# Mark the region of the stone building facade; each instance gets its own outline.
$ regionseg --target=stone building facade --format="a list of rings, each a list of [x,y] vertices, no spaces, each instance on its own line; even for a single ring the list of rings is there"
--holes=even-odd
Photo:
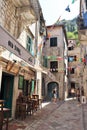
[[[84,94],[86,97],[87,99],[87,1],[85,0],[80,0],[80,6],[79,15],[77,19],[78,32],[80,44],[81,56],[84,60],[84,62],[82,62],[82,69],[80,74],[81,80],[81,86],[83,86],[84,90]]]
[[[74,96],[76,96],[76,89],[81,87],[81,79],[80,74],[82,66],[82,63],[80,59],[81,59],[81,53],[80,46],[76,45],[76,40],[74,39],[69,39],[68,42],[68,61],[69,67],[68,65],[69,78],[68,93],[68,97],[72,97],[72,90],[74,90]]]
[[[45,25],[43,16],[41,8],[39,3],[38,0],[34,1],[35,0],[1,0],[0,3],[0,51],[0,99],[4,99],[6,103],[5,102],[5,107],[7,107],[11,109],[11,117],[14,118],[15,116],[16,100],[20,92],[22,92],[26,95],[29,95],[35,93],[37,94],[35,90],[36,90],[36,85],[37,72],[38,74],[35,64],[36,64],[37,52],[38,42],[41,42],[37,40],[39,37],[40,41],[43,36],[44,30]],[[41,91],[41,76],[40,78],[40,83],[39,85]],[[33,27],[33,29],[29,28],[31,24]],[[40,93],[40,97],[41,96],[41,92],[37,92]],[[42,73],[42,71],[39,72]]]
[[[42,94],[42,95],[46,97],[46,99],[51,100],[52,100],[52,93],[54,89],[57,93],[58,100],[59,99],[64,99],[65,97],[65,93],[67,89],[67,81],[68,83],[67,74],[67,69],[66,69],[68,64],[67,60],[64,59],[67,59],[67,39],[65,30],[63,25],[53,25],[51,26],[47,26],[47,34],[48,36],[46,42],[43,47],[43,63],[45,67],[49,69],[48,75],[43,75]]]

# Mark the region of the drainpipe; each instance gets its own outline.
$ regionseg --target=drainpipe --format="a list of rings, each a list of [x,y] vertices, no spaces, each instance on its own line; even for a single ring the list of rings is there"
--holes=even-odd
[[[2,75],[2,66],[0,66],[0,99],[1,97],[1,87]]]
[[[36,20],[35,29],[35,50],[36,48],[35,53],[35,58],[37,58],[38,46],[37,41],[38,43],[38,35],[37,26],[37,22]]]
[[[82,76],[82,71],[80,70],[80,100],[81,100],[81,80],[83,79],[81,77]],[[80,58],[81,58],[81,52],[82,52],[82,45],[80,45]],[[81,69],[81,68],[80,68]]]
[[[38,46],[38,32],[37,28],[38,30],[37,26],[37,22],[36,20],[35,27],[35,51],[34,49],[35,53],[35,64],[37,64],[37,58]],[[36,72],[36,76],[35,74],[36,80],[36,93],[38,93],[38,87],[37,74],[37,69]]]
[[[82,0],[80,0],[80,16],[82,16],[81,10]]]
[[[83,61],[81,64],[82,69],[81,67],[80,74],[80,101],[82,96],[81,89],[82,85],[83,87]],[[81,59],[82,57],[81,53],[82,54],[83,54],[82,47],[82,45],[80,45],[80,57]]]

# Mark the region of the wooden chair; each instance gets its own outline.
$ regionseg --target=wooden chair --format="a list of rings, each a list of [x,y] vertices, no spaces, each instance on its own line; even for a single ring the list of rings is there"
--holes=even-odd
[[[4,115],[3,112],[4,100],[0,100],[0,130],[2,130],[3,124]]]
[[[9,117],[10,113],[10,109],[8,108],[3,108],[3,114],[5,114],[5,116],[3,120],[3,124],[6,125],[6,130],[8,130]]]
[[[27,109],[26,110],[28,116],[29,112],[31,116],[33,113],[34,108],[34,104],[32,100],[28,100],[27,103]]]
[[[8,126],[9,118],[10,109],[8,108],[4,108],[4,100],[0,100],[0,130],[2,130],[4,124],[6,124],[6,130],[8,130]],[[4,116],[5,113],[5,118]]]
[[[20,117],[20,106],[17,102],[16,100],[16,106],[15,117],[16,119]]]
[[[22,119],[22,120],[26,118],[26,103],[24,103],[22,99],[17,99],[16,101],[16,105],[15,118],[18,119],[18,118]]]
[[[34,108],[36,111],[39,106],[39,95],[35,94],[33,96],[32,94],[32,99],[34,103]]]

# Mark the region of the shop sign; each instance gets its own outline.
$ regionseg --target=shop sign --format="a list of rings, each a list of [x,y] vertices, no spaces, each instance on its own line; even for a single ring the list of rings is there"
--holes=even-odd
[[[27,51],[17,40],[13,37],[5,30],[0,26],[0,46],[2,46],[7,49],[7,50],[11,52],[17,56],[22,59],[26,62],[29,63],[29,64],[34,66],[35,62],[35,60],[33,56],[29,53]]]

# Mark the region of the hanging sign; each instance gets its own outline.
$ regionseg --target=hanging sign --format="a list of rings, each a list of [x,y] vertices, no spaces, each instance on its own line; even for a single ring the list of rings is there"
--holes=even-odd
[[[22,59],[26,62],[29,63],[29,64],[34,66],[34,58],[31,54],[27,52],[25,48],[13,37],[5,30],[0,26],[0,45],[7,49],[7,50],[11,52],[17,56]]]

